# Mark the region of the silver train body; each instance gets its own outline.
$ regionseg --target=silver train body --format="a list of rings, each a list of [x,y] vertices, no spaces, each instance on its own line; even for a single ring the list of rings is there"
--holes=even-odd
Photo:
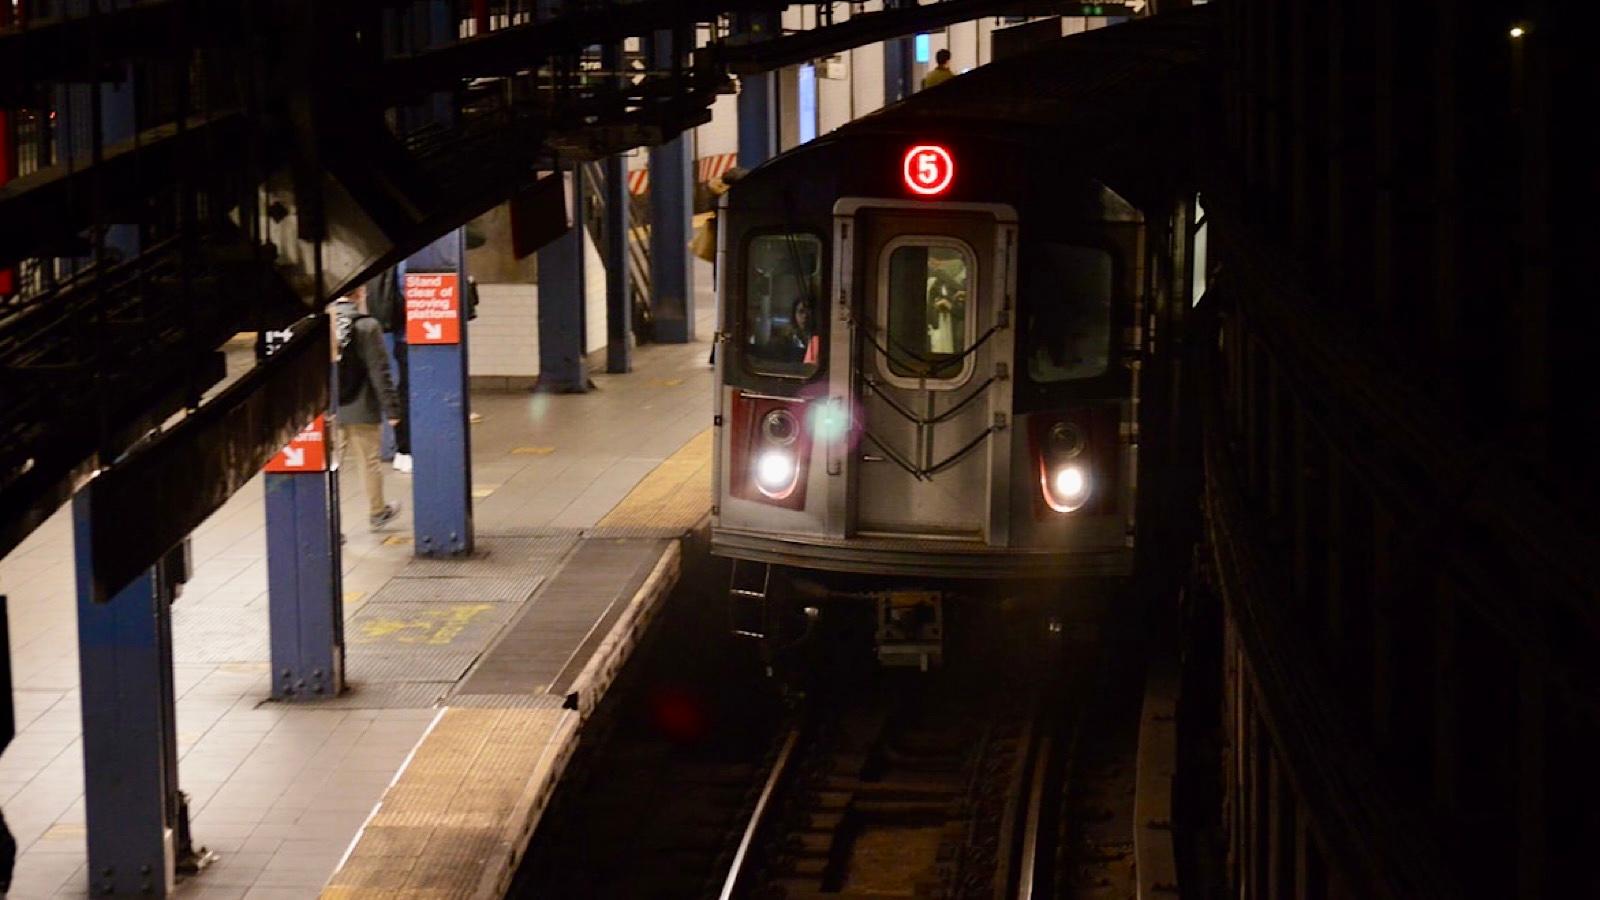
[[[1117,578],[1131,569],[1140,482],[1141,371],[1153,353],[1147,321],[1185,252],[1194,199],[1166,178],[1154,183],[1121,134],[1074,134],[1073,118],[1095,116],[1089,100],[1010,114],[988,94],[1029,83],[1029,66],[1061,75],[1062,66],[1047,60],[996,64],[798,147],[744,176],[721,201],[718,260],[719,332],[712,549],[724,556],[809,570],[929,579]]]

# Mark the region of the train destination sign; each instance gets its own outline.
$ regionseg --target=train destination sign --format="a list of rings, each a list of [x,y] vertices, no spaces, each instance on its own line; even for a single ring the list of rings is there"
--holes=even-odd
[[[951,154],[942,146],[934,144],[922,144],[911,147],[903,157],[903,180],[907,187],[915,193],[924,196],[936,196],[948,190],[953,179],[954,165]]]
[[[404,290],[406,314],[406,341],[412,345],[439,344],[460,344],[460,309],[457,273],[414,273],[406,272]]]
[[[320,415],[299,432],[294,438],[267,463],[264,471],[278,473],[322,472],[327,469],[325,417]]]

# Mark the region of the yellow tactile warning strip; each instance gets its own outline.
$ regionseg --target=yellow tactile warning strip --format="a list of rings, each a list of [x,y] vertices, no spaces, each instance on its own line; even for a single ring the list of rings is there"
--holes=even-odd
[[[435,900],[501,897],[515,860],[556,784],[572,750],[580,715],[563,709],[448,709],[442,711],[354,840],[341,865],[320,896],[326,900],[370,900],[399,897]]]
[[[695,527],[709,512],[712,499],[711,488],[713,429],[708,428],[692,439],[648,475],[614,508],[597,524],[599,528],[649,527],[687,532]]]
[[[679,543],[671,542],[570,689],[578,709],[563,709],[565,697],[537,696],[535,707],[495,708],[450,707],[442,710],[383,796],[322,893],[323,900],[500,900],[577,744],[578,728],[608,687],[679,574],[681,551]]]

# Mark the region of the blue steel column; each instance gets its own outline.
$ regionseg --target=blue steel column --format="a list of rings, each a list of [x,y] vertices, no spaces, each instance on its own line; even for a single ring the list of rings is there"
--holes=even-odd
[[[625,157],[619,154],[607,158],[603,163],[605,219],[603,229],[605,239],[606,283],[607,373],[617,374],[629,372],[632,366],[632,323],[629,238],[631,197],[628,189]],[[602,66],[608,72],[621,72],[623,64],[622,44],[612,43],[604,47]]]
[[[916,86],[912,83],[913,39],[904,37],[887,39],[883,43],[885,106],[910,96],[915,90]],[[885,8],[898,8],[906,4],[899,0],[885,0]]]
[[[688,252],[692,217],[693,164],[688,134],[681,134],[667,143],[651,148],[649,162],[651,205],[651,288],[655,340],[664,343],[688,343],[694,339],[694,312],[693,275]],[[658,31],[654,37],[652,68],[667,69],[673,66],[673,37],[670,31]]]
[[[583,170],[581,165],[575,165],[570,172],[558,175],[567,180],[567,206],[571,223],[566,233],[537,250],[538,282],[539,375],[536,389],[542,392],[561,393],[583,393],[589,390],[589,382],[585,355],[586,331],[583,314],[585,304]]]
[[[173,716],[169,667],[162,646],[170,641],[170,617],[166,591],[154,566],[115,593],[109,603],[94,603],[91,564],[94,554],[89,523],[93,484],[73,497],[73,511],[88,860],[88,881],[91,895],[168,897],[173,887],[175,874],[175,834],[169,826],[168,800],[176,785],[169,785],[167,733]]]
[[[471,456],[469,424],[467,291],[463,231],[457,228],[407,260],[407,274],[455,273],[458,293],[459,343],[408,343],[411,442],[413,454],[414,554],[432,557],[470,554],[475,546],[471,495]]]
[[[776,75],[770,72],[740,76],[737,100],[737,115],[738,165],[746,169],[752,169],[774,156],[778,131],[775,111]],[[735,15],[735,29],[744,38],[753,41],[772,40],[780,36],[780,19],[777,13],[762,12]]]
[[[265,473],[272,696],[279,700],[315,700],[338,695],[344,688],[344,645],[337,471],[330,466],[326,472]]]

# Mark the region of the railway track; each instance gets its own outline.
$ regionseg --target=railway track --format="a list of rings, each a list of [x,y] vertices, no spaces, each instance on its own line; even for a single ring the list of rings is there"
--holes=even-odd
[[[805,710],[786,709],[762,691],[756,659],[730,664],[744,644],[716,645],[721,636],[683,631],[646,654],[604,737],[575,762],[576,774],[560,789],[546,821],[561,824],[536,835],[512,897],[745,898],[1112,898],[1125,879],[1086,867],[1087,858],[1112,852],[1089,838],[1096,827],[1131,819],[1131,812],[1106,815],[1119,790],[1080,786],[1074,778],[1104,775],[1117,743],[1083,738],[1105,711],[1102,658],[1093,630],[1063,633],[1038,616],[1001,625],[969,623],[970,647],[951,647],[950,664],[929,674],[840,663],[834,655],[809,686]],[[706,722],[663,728],[661,709],[677,704],[702,710],[677,714]],[[1103,746],[1093,765],[1075,765],[1075,751]],[[854,637],[827,633],[831,647],[851,646]]]

